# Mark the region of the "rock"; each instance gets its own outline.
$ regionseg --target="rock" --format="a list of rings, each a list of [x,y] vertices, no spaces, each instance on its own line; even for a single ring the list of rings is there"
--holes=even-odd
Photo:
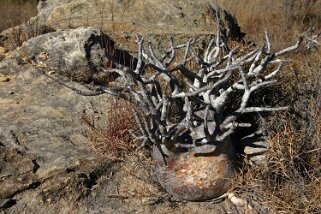
[[[239,27],[234,17],[229,13],[223,9],[218,7],[215,0],[190,1],[184,0],[173,1],[167,0],[159,0],[156,5],[154,0],[116,1],[105,0],[91,1],[79,0],[75,1],[65,0],[49,0],[39,2],[38,8],[39,14],[35,17],[31,18],[29,22],[55,29],[61,29],[76,28],[82,26],[92,26],[101,29],[108,35],[119,42],[125,49],[130,50],[136,47],[132,45],[137,33],[146,36],[150,40],[154,40],[160,42],[169,35],[173,35],[178,41],[179,37],[185,41],[191,36],[211,35],[215,34],[216,28],[216,22],[215,7],[219,13],[223,31],[228,33],[231,38],[239,40],[245,35],[239,31]],[[8,31],[1,32],[2,38],[8,37]],[[26,27],[20,26],[23,30]]]
[[[91,28],[80,28],[72,30],[67,30],[41,35],[25,42],[20,49],[20,52],[26,55],[28,61],[38,66],[57,71],[61,74],[69,77],[76,81],[86,82],[90,82],[97,68],[103,67],[108,60],[107,59],[101,44],[101,37],[103,36],[99,30]]]
[[[0,46],[0,55],[4,55],[9,51],[7,50],[3,47]]]
[[[244,153],[251,162],[253,164],[259,166],[267,166],[267,163],[266,152],[268,148],[268,143],[261,132],[257,132],[255,133],[250,135],[243,138],[241,142],[242,142],[243,149]]]
[[[84,28],[70,29],[44,34],[26,41],[19,49],[13,52],[1,63],[0,68],[8,73],[15,73],[19,64],[31,64],[37,67],[44,68],[52,73],[54,71],[73,80],[80,82],[105,82],[109,77],[105,74],[99,71],[109,63],[109,59],[112,58],[117,61],[121,61],[128,66],[130,61],[135,63],[135,59],[129,55],[126,51],[116,49],[115,42],[108,37],[99,30],[94,28]]]
[[[221,32],[222,32],[224,36],[233,40],[242,41],[244,38],[246,34],[242,32],[235,17],[229,12],[223,9],[217,5],[213,6],[215,7],[210,7],[209,10],[213,14],[212,16],[214,17],[218,16],[220,24]]]
[[[11,80],[10,77],[9,77],[5,75],[1,75],[0,73],[0,82],[9,82]]]
[[[73,44],[79,49],[61,45],[61,36],[57,34],[51,35],[52,43],[48,44],[42,36],[38,40],[26,42],[21,49],[10,52],[8,56],[0,62],[0,76],[6,78],[8,74],[13,77],[14,81],[0,82],[0,202],[1,208],[14,212],[24,212],[26,208],[28,213],[38,211],[45,207],[49,206],[49,201],[59,203],[66,200],[65,208],[61,206],[60,210],[68,209],[72,206],[66,203],[73,204],[86,195],[95,179],[90,176],[94,175],[98,177],[110,169],[106,165],[114,163],[96,154],[91,145],[86,133],[87,128],[79,118],[87,114],[94,115],[94,112],[104,112],[107,99],[106,96],[94,97],[84,97],[76,94],[71,90],[44,75],[35,61],[48,63],[48,67],[56,65],[53,58],[47,57],[43,52],[47,51],[57,59],[65,60],[67,66],[72,66],[76,62],[82,65],[87,65],[86,50],[91,51],[84,47],[85,40],[77,30],[66,36],[79,37],[79,41],[74,38]],[[43,42],[43,50],[35,43]],[[67,58],[73,54],[75,54],[73,59]],[[33,58],[36,63],[29,63]],[[59,52],[57,48],[65,48]],[[89,38],[91,34],[84,34]],[[31,201],[30,194],[34,197]],[[31,58],[23,58],[27,55]],[[14,93],[9,94],[10,90]]]
[[[5,58],[7,52],[8,52],[6,48],[5,50],[5,48],[0,46],[0,61],[4,58]]]
[[[263,166],[267,165],[266,153],[267,149],[267,142],[265,141],[260,141],[258,142],[254,142],[249,145],[245,146],[244,151],[245,155],[246,154],[253,164],[261,166]]]

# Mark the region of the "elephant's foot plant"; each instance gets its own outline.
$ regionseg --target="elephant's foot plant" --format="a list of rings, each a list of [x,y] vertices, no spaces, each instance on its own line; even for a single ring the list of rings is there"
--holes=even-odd
[[[156,48],[149,42],[146,46],[142,37],[137,37],[138,52],[136,65],[133,69],[115,62],[115,68],[103,71],[118,74],[117,87],[94,86],[97,93],[107,93],[125,99],[131,103],[132,111],[138,127],[137,132],[133,132],[134,139],[142,141],[140,148],[152,143],[156,177],[163,187],[171,194],[185,200],[202,201],[217,197],[228,190],[234,173],[234,144],[238,144],[231,137],[238,128],[251,127],[252,124],[241,122],[240,117],[244,114],[285,110],[285,107],[249,106],[251,95],[262,88],[271,86],[277,82],[276,77],[281,70],[283,63],[287,62],[282,56],[298,48],[302,40],[298,40],[296,44],[273,53],[268,34],[265,34],[265,45],[254,49],[236,47],[230,48],[218,28],[215,38],[211,39],[204,47],[200,46],[199,40],[191,39],[184,44],[175,45],[173,39],[169,39],[169,47],[161,53],[160,48]],[[241,99],[233,99],[237,96]]]

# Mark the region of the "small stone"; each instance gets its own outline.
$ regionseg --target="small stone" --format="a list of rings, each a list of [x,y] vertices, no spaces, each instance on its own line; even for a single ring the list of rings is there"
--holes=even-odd
[[[0,55],[4,55],[8,52],[5,48],[0,46]]]
[[[11,95],[16,94],[12,91],[10,91],[9,94]]]
[[[75,166],[80,166],[81,164],[82,163],[78,160],[76,161],[75,162]]]
[[[141,200],[142,204],[146,204],[150,203],[151,199],[147,197],[143,197]]]
[[[268,145],[266,141],[256,141],[258,142],[253,142],[249,144],[246,145],[244,149],[244,153],[248,156],[250,160],[254,165],[263,166],[267,164],[266,153]]]
[[[41,60],[45,60],[49,58],[49,54],[45,52],[41,52],[38,56]]]
[[[11,79],[9,77],[0,75],[0,82],[9,82]]]

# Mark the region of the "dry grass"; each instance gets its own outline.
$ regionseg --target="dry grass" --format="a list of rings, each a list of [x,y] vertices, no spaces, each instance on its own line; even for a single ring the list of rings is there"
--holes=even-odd
[[[272,44],[276,48],[280,48],[293,43],[296,37],[310,26],[314,26],[319,29],[321,28],[321,0],[310,1],[314,3],[308,11],[305,7],[310,0],[297,0],[291,14],[287,15],[286,11],[288,7],[288,4],[284,5],[285,0],[281,1],[282,0],[254,0],[250,1],[246,0],[240,0],[236,1],[232,0],[218,0],[218,3],[222,5],[235,15],[242,30],[247,34],[246,39],[259,43],[263,41],[263,33],[266,28],[271,35]]]
[[[312,143],[303,146],[302,143],[304,134],[296,129],[293,124],[283,121],[283,127],[269,139],[270,147],[267,153],[268,157],[268,163],[267,167],[256,167],[245,164],[241,172],[235,180],[234,188],[236,192],[250,200],[257,196],[262,200],[261,202],[269,207],[272,212],[288,214],[295,213],[321,213],[321,205],[320,156],[320,140],[318,144]],[[320,135],[320,126],[318,132]]]
[[[37,6],[37,0],[6,0],[1,0],[0,5],[0,32],[8,28],[13,27],[20,24],[25,22],[31,17],[36,15],[37,13],[36,4]]]
[[[321,102],[321,82],[320,52],[318,53],[301,55],[288,69],[298,71],[291,74],[284,74],[285,81],[283,83],[283,89],[286,99],[282,101],[290,107],[289,111],[272,115],[262,121],[261,128],[265,131],[268,136],[269,149],[267,153],[267,167],[256,167],[249,164],[245,164],[240,174],[235,180],[234,188],[242,195],[247,195],[249,199],[255,195],[259,195],[273,212],[278,213],[321,213],[321,116],[320,112]]]
[[[17,0],[13,1],[7,0],[1,0],[0,9],[1,13],[0,14],[0,33],[4,30],[9,29],[6,33],[7,38],[4,44],[0,44],[0,45],[5,47],[9,49],[14,49],[20,46],[25,41],[29,39],[37,36],[47,31],[47,32],[51,30],[43,26],[39,26],[38,22],[36,20],[33,22],[28,21],[30,17],[34,16],[38,13],[36,7],[38,0]],[[23,26],[19,24],[25,23],[26,24]]]
[[[110,96],[108,100],[107,109],[106,114],[105,112],[104,117],[105,124],[102,128],[98,128],[94,126],[94,122],[83,117],[83,119],[88,125],[89,129],[88,134],[91,141],[95,150],[100,154],[108,156],[114,158],[121,158],[125,155],[131,152],[135,149],[136,145],[132,141],[131,135],[129,131],[135,127],[134,123],[134,119],[131,110],[131,108],[128,103],[115,97]]]

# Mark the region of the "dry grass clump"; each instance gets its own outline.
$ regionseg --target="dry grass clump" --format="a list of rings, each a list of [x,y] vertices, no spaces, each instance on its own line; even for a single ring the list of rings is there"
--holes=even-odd
[[[299,69],[299,73],[292,72],[292,77],[288,72],[288,83],[283,88],[288,98],[285,102],[290,107],[289,111],[272,115],[269,118],[262,121],[262,128],[268,135],[269,150],[267,152],[267,167],[262,167],[251,166],[246,163],[241,172],[235,180],[235,190],[249,198],[257,196],[263,199],[262,203],[267,205],[273,212],[280,213],[321,213],[321,116],[320,112],[321,102],[321,83],[320,79],[321,73],[320,56],[320,52],[303,56],[287,71]]]
[[[105,125],[101,128],[94,127],[93,123],[86,120],[86,122],[89,126],[88,134],[93,146],[97,153],[108,156],[114,158],[121,158],[135,149],[135,145],[132,141],[132,138],[129,130],[134,129],[135,125],[133,124],[135,123],[129,103],[114,97],[110,96],[108,99],[107,110],[103,117],[104,117]]]
[[[266,190],[264,191],[271,208],[278,213],[321,213],[321,202],[320,163],[319,157],[320,153],[320,145],[318,145],[314,142],[307,144],[302,144],[303,138],[305,135],[304,130],[296,130],[292,124],[285,125],[282,131],[275,134],[270,140],[271,147],[269,153],[268,151],[269,168],[264,170],[262,174],[262,187],[265,186]]]

